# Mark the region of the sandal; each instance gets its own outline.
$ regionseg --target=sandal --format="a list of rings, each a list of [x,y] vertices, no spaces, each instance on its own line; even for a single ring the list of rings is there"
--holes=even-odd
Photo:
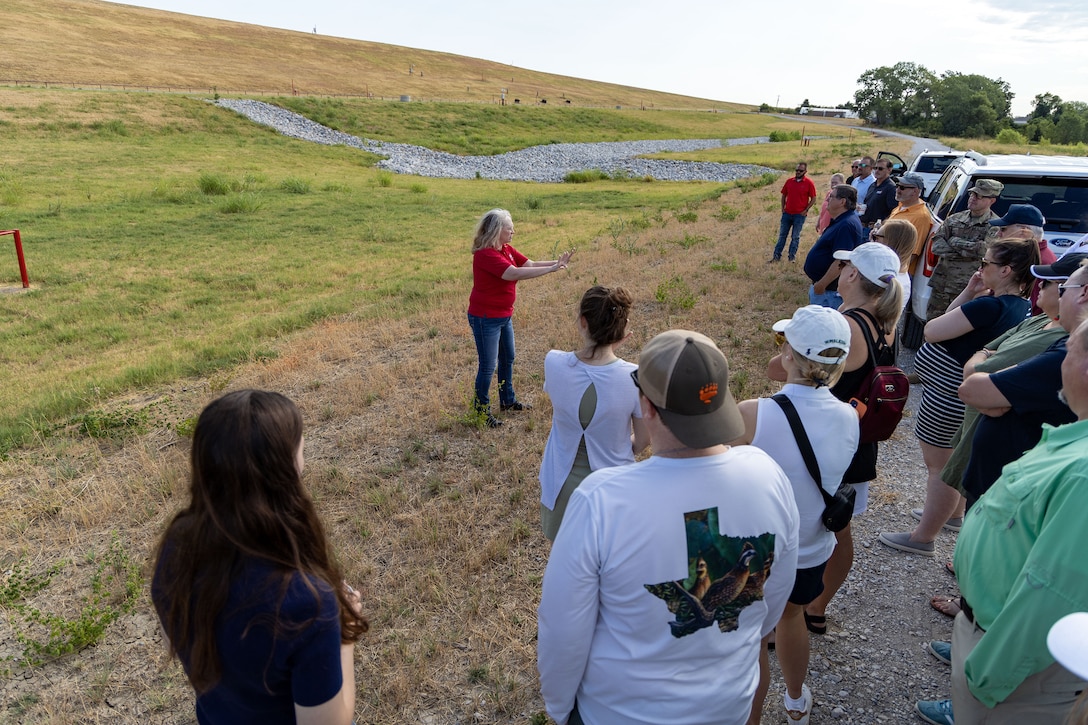
[[[930,601],[931,607],[942,614],[950,618],[954,618],[961,610],[958,596],[934,595]]]
[[[823,635],[827,633],[827,620],[825,615],[810,615],[807,611],[803,614],[807,630],[814,634]]]

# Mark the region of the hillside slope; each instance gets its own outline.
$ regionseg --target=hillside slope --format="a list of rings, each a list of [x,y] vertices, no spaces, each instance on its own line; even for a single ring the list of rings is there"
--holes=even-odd
[[[747,110],[751,107],[544,73],[457,55],[211,19],[93,0],[6,0],[0,16],[7,31],[0,47],[0,83],[58,84],[91,87],[138,87],[233,94],[369,95],[377,97],[497,102],[502,88],[523,103],[547,102],[585,106],[621,106]]]

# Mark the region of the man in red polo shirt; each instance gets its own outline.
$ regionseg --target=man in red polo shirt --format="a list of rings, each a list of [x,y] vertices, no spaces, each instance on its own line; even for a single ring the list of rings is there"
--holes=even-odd
[[[817,196],[815,185],[811,179],[807,177],[807,163],[798,161],[795,171],[795,177],[786,180],[781,191],[781,205],[782,211],[779,235],[772,258],[769,263],[780,262],[787,234],[792,230],[791,240],[788,257],[791,262],[795,260],[799,245],[801,231],[807,214],[814,204]]]

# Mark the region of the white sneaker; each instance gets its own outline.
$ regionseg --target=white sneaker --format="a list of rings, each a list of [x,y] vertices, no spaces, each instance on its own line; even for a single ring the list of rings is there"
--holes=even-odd
[[[805,707],[801,710],[792,710],[784,703],[788,721],[792,725],[809,725],[810,718],[813,705],[813,700],[811,692],[807,685],[802,685],[802,699]],[[784,700],[788,694],[784,692]]]

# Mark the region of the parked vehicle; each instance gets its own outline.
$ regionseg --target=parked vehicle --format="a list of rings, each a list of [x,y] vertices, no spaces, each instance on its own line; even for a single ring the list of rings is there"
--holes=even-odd
[[[1060,257],[1088,232],[1088,158],[1074,157],[1024,155],[998,155],[986,156],[973,152],[967,152],[962,156],[951,161],[930,195],[927,203],[934,218],[934,230],[948,215],[966,210],[968,190],[977,178],[994,179],[1004,184],[1004,190],[992,208],[993,213],[1003,216],[1011,204],[1031,204],[1039,208],[1045,218],[1044,235],[1049,248]],[[932,252],[931,240],[927,240],[923,254],[912,273],[912,295],[904,316],[902,341],[905,346],[915,349],[921,345],[930,294],[929,280],[938,259]]]
[[[949,150],[945,152],[933,151],[926,149],[913,160],[907,172],[918,173],[925,182],[926,192],[922,199],[926,201],[937,185],[943,173],[953,161],[965,155],[965,152],[961,152]]]

